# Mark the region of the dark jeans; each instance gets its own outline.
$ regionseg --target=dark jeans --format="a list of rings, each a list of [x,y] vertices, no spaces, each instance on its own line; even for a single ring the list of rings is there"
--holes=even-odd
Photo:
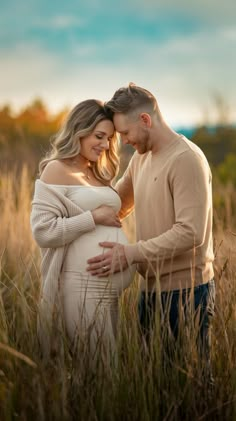
[[[160,308],[161,332],[167,326],[174,339],[177,339],[179,334],[180,326],[187,325],[198,317],[198,328],[197,343],[200,354],[205,357],[208,361],[210,357],[210,347],[211,343],[210,332],[210,328],[211,320],[214,314],[215,296],[215,284],[213,279],[207,283],[195,287],[193,291],[190,289],[176,290],[168,292],[162,292],[159,298],[155,292],[141,292],[138,308],[139,312],[139,319],[142,331],[147,340],[154,325],[156,308]],[[159,306],[158,303],[158,297],[159,299]]]

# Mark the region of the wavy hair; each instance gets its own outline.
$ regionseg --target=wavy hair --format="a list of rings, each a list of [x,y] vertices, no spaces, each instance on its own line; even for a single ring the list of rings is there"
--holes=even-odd
[[[88,99],[78,104],[70,111],[58,133],[53,137],[50,143],[52,148],[46,156],[41,161],[39,165],[39,171],[40,175],[48,163],[53,160],[59,160],[68,158],[72,158],[78,155],[80,151],[80,140],[85,137],[89,136],[94,130],[98,123],[104,120],[112,120],[111,116],[108,115],[101,101],[93,99]],[[109,142],[109,149],[102,152],[97,162],[90,162],[90,165],[96,178],[105,183],[111,182],[117,174],[119,169],[118,140],[116,132],[114,132],[114,135]]]

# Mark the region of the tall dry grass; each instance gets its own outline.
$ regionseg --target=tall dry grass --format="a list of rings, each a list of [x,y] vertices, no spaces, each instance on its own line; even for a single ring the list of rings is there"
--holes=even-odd
[[[148,348],[140,335],[137,323],[137,302],[138,292],[136,283],[126,291],[121,300],[121,318],[119,332],[117,359],[106,364],[98,360],[96,368],[91,368],[87,357],[82,350],[76,360],[71,357],[66,342],[62,352],[58,351],[46,362],[42,360],[36,334],[37,305],[40,285],[39,264],[39,252],[32,238],[29,224],[30,206],[33,189],[33,181],[26,166],[20,174],[10,173],[1,175],[0,188],[0,249],[1,263],[0,286],[0,420],[24,420],[172,420],[232,420],[236,418],[236,295],[235,274],[236,264],[235,255],[236,237],[232,234],[236,229],[229,215],[236,202],[235,192],[231,191],[230,200],[228,191],[218,186],[215,196],[220,205],[215,211],[215,245],[216,259],[215,266],[217,291],[216,308],[212,336],[212,367],[216,385],[211,389],[205,380],[196,347],[196,332],[194,328],[183,332],[174,348],[171,363],[163,357],[163,344],[160,340],[160,332],[158,319]],[[131,241],[134,235],[134,224],[132,218],[122,223]],[[235,201],[230,205],[228,200]]]

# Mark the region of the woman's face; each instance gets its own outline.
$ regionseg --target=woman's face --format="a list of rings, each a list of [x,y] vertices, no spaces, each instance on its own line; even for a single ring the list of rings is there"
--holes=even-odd
[[[114,127],[113,123],[109,120],[103,120],[97,124],[94,130],[90,135],[85,137],[81,139],[80,143],[81,143],[80,155],[90,161],[96,162],[103,151],[109,149],[109,142],[112,138],[114,134]]]

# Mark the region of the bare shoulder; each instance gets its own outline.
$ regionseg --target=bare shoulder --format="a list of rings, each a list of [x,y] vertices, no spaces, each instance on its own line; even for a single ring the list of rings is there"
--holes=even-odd
[[[49,184],[66,184],[66,183],[68,176],[68,169],[66,165],[62,162],[58,160],[52,160],[47,164],[42,173],[40,179],[46,183]]]

